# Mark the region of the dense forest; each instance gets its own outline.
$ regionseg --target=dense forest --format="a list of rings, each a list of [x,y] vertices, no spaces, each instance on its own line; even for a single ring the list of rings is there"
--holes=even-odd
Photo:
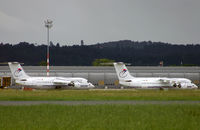
[[[55,46],[52,42],[50,45],[50,65],[57,66],[90,66],[95,59],[100,59],[104,58],[109,59],[116,61],[121,61],[126,63],[130,63],[135,66],[158,66],[160,61],[163,61],[164,66],[181,65],[196,65],[200,66],[200,45],[195,45],[191,44],[187,45],[177,45],[159,42],[153,42],[149,41],[139,42],[127,40],[121,41],[116,41],[104,43],[99,43],[92,45],[82,45],[64,46],[60,46],[58,42]],[[21,43],[14,45],[6,43],[0,43],[0,62],[16,61],[24,63],[24,65],[40,65],[41,63],[46,61],[46,53],[47,45],[38,45],[32,44],[25,42],[21,42]]]

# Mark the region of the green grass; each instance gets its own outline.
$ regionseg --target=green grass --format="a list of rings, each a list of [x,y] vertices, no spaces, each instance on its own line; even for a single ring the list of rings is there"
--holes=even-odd
[[[197,100],[195,101],[200,100],[200,90],[170,90],[166,91],[156,90],[136,90],[132,89],[128,90],[46,90],[26,91],[10,89],[1,89],[0,92],[0,100],[13,100],[11,101],[19,100],[17,101],[24,100],[22,101],[31,100]]]
[[[194,105],[78,105],[74,106],[54,105],[44,105],[22,106],[0,106],[0,129],[5,130],[20,129],[18,130],[37,129],[67,129],[74,130],[72,129],[93,130],[100,130],[104,129],[115,130],[126,130],[134,129],[136,130],[141,129],[170,130],[174,129],[187,130],[196,130],[200,128],[200,122],[199,124],[200,116],[200,104]]]

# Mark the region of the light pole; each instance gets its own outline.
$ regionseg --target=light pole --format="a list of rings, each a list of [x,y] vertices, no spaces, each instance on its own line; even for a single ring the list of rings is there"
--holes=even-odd
[[[49,76],[49,30],[53,25],[53,23],[52,25],[53,21],[49,19],[45,20],[47,21],[43,21],[45,22],[45,27],[47,27],[47,76]]]

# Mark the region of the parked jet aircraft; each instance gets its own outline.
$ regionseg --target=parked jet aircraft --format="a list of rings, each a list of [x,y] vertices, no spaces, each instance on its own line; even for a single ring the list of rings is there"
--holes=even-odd
[[[178,88],[198,88],[195,84],[191,82],[191,80],[184,78],[174,78],[156,77],[145,77],[141,78],[139,77],[135,77],[131,76],[128,70],[123,62],[117,62],[119,63],[114,63],[114,65],[117,75],[119,79],[119,83],[122,85],[137,88],[173,88],[177,87]]]
[[[27,75],[21,66],[18,62],[8,62],[8,64],[9,66],[14,79],[17,84],[32,88],[46,89],[53,88],[65,88],[69,87],[82,88],[94,88],[94,85],[87,80],[83,78],[75,78],[57,77],[31,77]]]

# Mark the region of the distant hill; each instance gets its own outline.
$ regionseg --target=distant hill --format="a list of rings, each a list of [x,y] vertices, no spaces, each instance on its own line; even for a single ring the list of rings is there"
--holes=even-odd
[[[177,65],[177,66],[182,65],[196,65],[200,66],[200,45],[175,45],[167,43],[146,41],[140,42],[136,41],[124,40],[121,41],[115,41],[103,43],[99,43],[92,45],[78,46],[80,45],[68,46],[61,46],[58,44],[54,46],[51,42],[50,53],[50,65],[58,66],[60,65],[67,66],[71,65],[82,66],[90,66],[95,59],[100,59],[105,58],[117,61],[121,61],[123,62],[130,63],[135,66],[158,66],[160,61],[163,61],[164,66]],[[16,45],[6,44],[0,43],[0,62],[15,61],[22,62],[26,65],[40,65],[40,63],[46,61],[46,45],[39,45],[35,46],[34,44],[30,44],[26,42],[22,42]]]

